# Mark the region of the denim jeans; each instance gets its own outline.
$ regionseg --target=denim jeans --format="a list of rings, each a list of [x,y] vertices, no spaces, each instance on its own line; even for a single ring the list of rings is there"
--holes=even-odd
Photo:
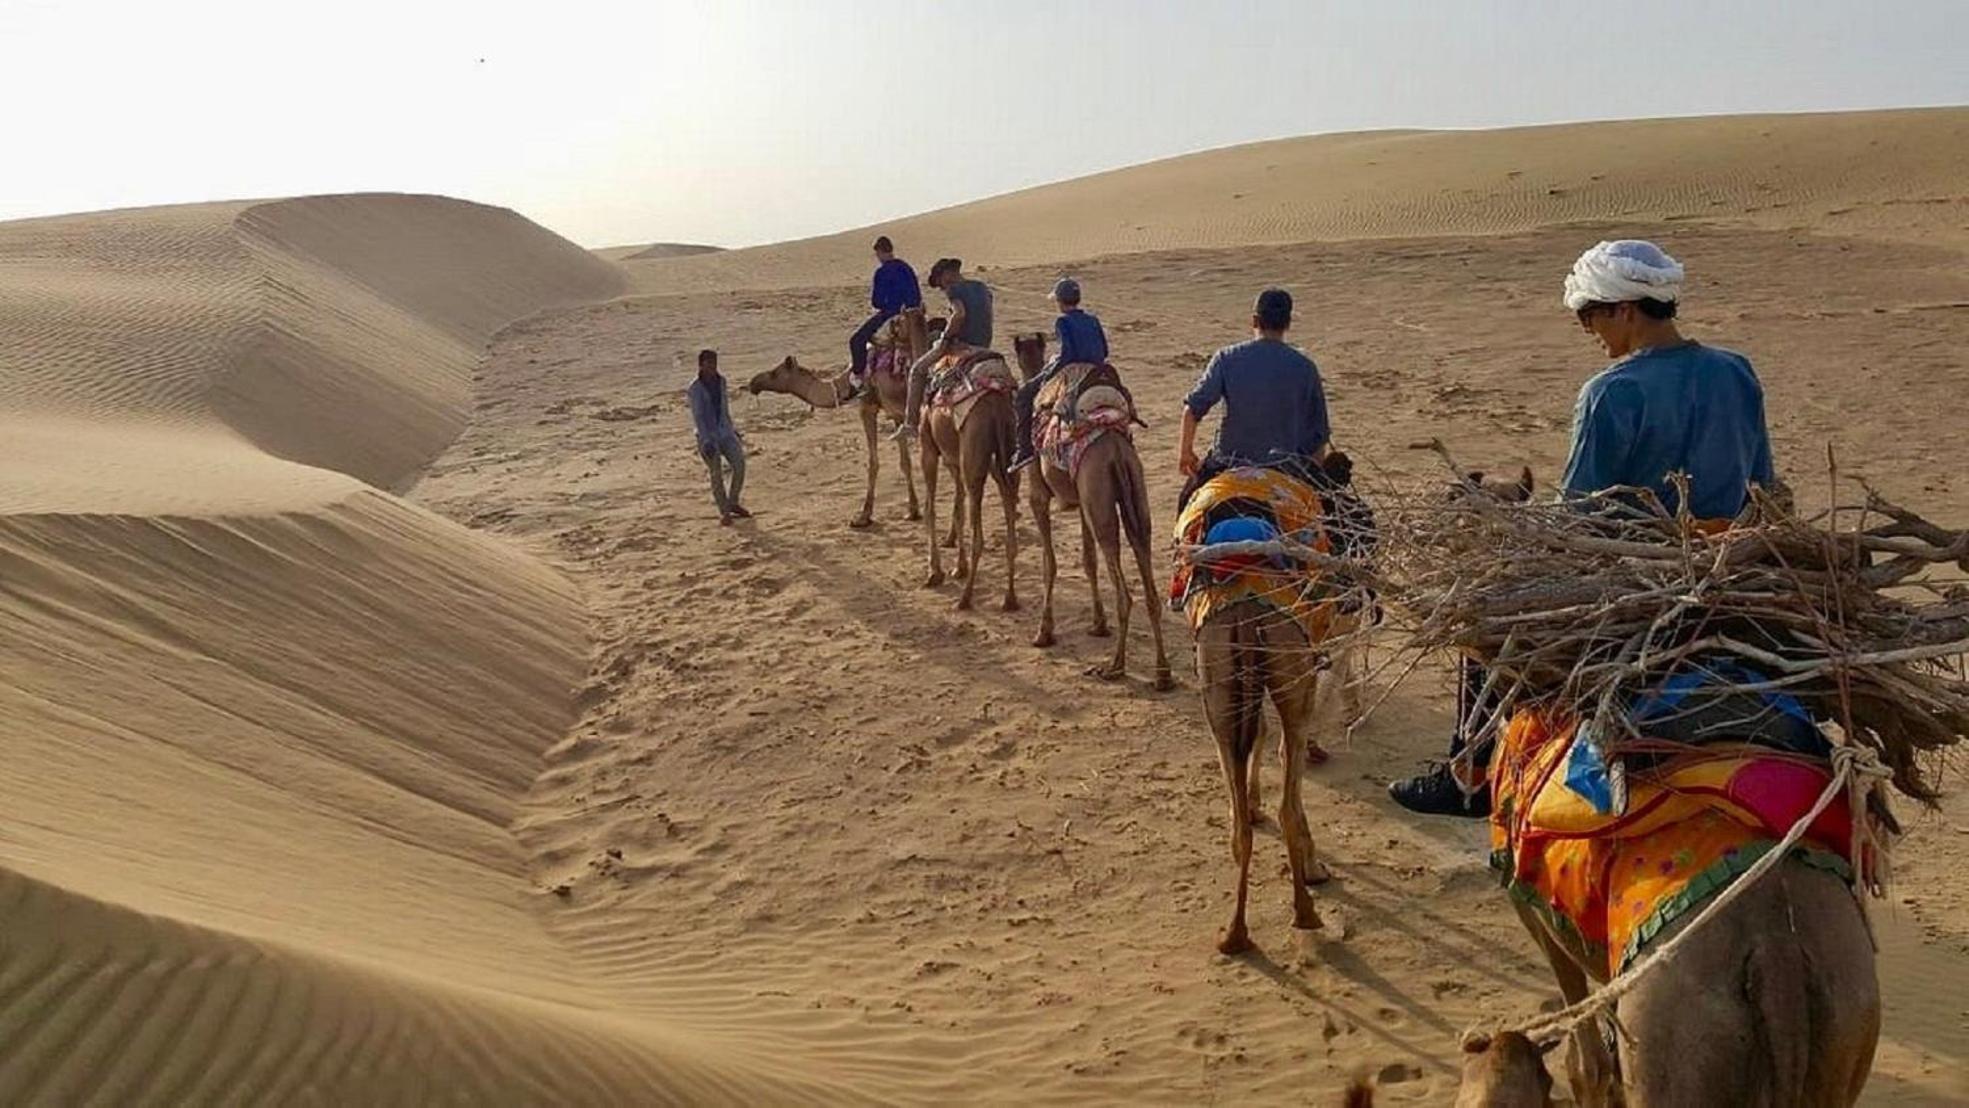
[[[721,515],[728,515],[739,505],[745,477],[745,456],[742,443],[734,436],[723,441],[700,445],[700,455],[708,468],[713,499]],[[729,487],[726,482],[726,469],[730,472]]]
[[[849,347],[851,358],[851,372],[858,381],[866,370],[869,345],[880,328],[897,313],[878,308],[849,338]]]

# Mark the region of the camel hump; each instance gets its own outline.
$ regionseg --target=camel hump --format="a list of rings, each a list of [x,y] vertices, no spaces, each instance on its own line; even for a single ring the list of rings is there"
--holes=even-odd
[[[1136,415],[1133,398],[1121,381],[1120,373],[1109,363],[1075,363],[1063,367],[1041,390],[1036,399],[1038,410],[1057,413],[1077,420],[1097,411],[1116,411],[1132,420]]]

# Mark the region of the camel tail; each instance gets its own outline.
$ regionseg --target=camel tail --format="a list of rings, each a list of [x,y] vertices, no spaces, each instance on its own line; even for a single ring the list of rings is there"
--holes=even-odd
[[[1266,693],[1264,644],[1259,620],[1254,615],[1241,613],[1231,628],[1230,644],[1231,680],[1233,685],[1231,733],[1233,753],[1239,765],[1246,765],[1261,737]]]
[[[1757,1034],[1764,1046],[1769,1072],[1770,1104],[1809,1104],[1818,1091],[1810,1088],[1811,1062],[1809,1054],[1821,1032],[1828,1016],[1824,997],[1813,997],[1814,981],[1809,962],[1791,950],[1789,958],[1770,951],[1756,951],[1749,964],[1749,992]]]
[[[1117,508],[1121,522],[1131,546],[1140,547],[1147,545],[1152,527],[1149,502],[1139,456],[1133,449],[1117,451],[1113,465],[1115,485],[1118,491]]]

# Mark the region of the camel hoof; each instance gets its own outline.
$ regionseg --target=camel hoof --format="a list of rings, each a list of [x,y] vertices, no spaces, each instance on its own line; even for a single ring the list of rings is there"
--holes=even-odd
[[[1306,870],[1304,881],[1308,887],[1315,887],[1329,883],[1332,879],[1333,875],[1325,864],[1315,860]],[[1316,921],[1313,926],[1317,927],[1321,925]]]
[[[848,524],[850,528],[859,530],[871,528],[873,524],[872,518],[867,516],[859,516],[850,520]]]
[[[961,597],[954,603],[954,610],[962,612],[967,612],[972,610],[974,606],[970,597]]]
[[[920,510],[912,507],[905,517],[908,522],[920,522],[922,518]]]
[[[1316,767],[1326,764],[1330,759],[1330,754],[1316,742],[1309,741],[1306,746],[1306,759],[1308,767]]]
[[[1034,647],[1042,649],[1050,648],[1056,644],[1056,638],[1050,629],[1041,631],[1034,636],[1032,643]]]
[[[1228,956],[1240,955],[1250,950],[1252,946],[1247,931],[1240,927],[1226,932],[1220,936],[1216,945],[1219,953]]]
[[[931,573],[924,581],[923,587],[927,589],[935,588],[944,584],[946,580],[945,574],[940,570]]]
[[[956,540],[948,538],[940,542],[940,547],[947,549],[954,549],[957,545]]]
[[[1157,673],[1153,683],[1154,690],[1160,692],[1167,692],[1175,689],[1176,684],[1171,673],[1166,671]]]
[[[1125,676],[1125,668],[1108,665],[1092,666],[1086,671],[1087,675],[1106,682],[1111,682],[1119,680]]]
[[[1001,603],[1001,611],[1006,612],[1017,612],[1021,610],[1021,605],[1016,597],[1008,597]]]
[[[1106,638],[1110,636],[1112,632],[1108,625],[1104,623],[1098,623],[1088,632],[1090,637],[1099,638]]]

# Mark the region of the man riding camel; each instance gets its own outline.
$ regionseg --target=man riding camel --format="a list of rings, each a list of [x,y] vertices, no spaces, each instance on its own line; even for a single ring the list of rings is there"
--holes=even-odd
[[[942,359],[990,348],[993,335],[993,299],[991,290],[983,282],[964,277],[960,258],[941,258],[933,266],[927,279],[930,286],[943,292],[951,305],[951,314],[939,340],[909,370],[905,420],[892,438],[900,441],[910,440],[917,436],[925,393],[931,371]]]
[[[875,240],[872,248],[879,264],[872,278],[870,300],[873,312],[849,338],[851,361],[849,379],[849,399],[859,393],[865,379],[869,344],[882,326],[902,311],[922,306],[922,298],[917,276],[908,263],[895,256],[891,240],[885,234]]]
[[[1616,487],[1650,489],[1670,512],[1679,511],[1681,494],[1669,475],[1687,475],[1690,514],[1700,521],[1728,521],[1745,509],[1751,485],[1772,486],[1774,473],[1761,384],[1744,356],[1684,338],[1675,323],[1685,269],[1658,246],[1643,240],[1603,241],[1580,256],[1564,284],[1564,303],[1614,361],[1582,386],[1575,409],[1570,455],[1561,484],[1565,495],[1578,498]],[[1389,786],[1394,801],[1418,813],[1482,817],[1489,812],[1489,791],[1480,784],[1491,742],[1469,750],[1470,730],[1492,712],[1473,702],[1485,683],[1482,668],[1465,663],[1459,689],[1459,718],[1447,761],[1420,775]],[[1467,794],[1455,775],[1458,762],[1468,766],[1474,792]]]
[[[1015,472],[1035,460],[1033,434],[1034,410],[1038,393],[1064,366],[1078,364],[1104,365],[1108,357],[1108,346],[1104,330],[1098,318],[1080,308],[1081,288],[1075,279],[1067,276],[1056,283],[1050,295],[1062,312],[1055,321],[1056,354],[1039,373],[1019,387],[1014,397],[1017,419],[1018,449],[1010,467]]]
[[[1311,469],[1327,456],[1331,434],[1327,402],[1318,368],[1308,356],[1284,340],[1292,321],[1293,300],[1286,290],[1271,287],[1258,295],[1251,320],[1254,339],[1218,350],[1185,400],[1181,428],[1179,465],[1188,480],[1179,499],[1179,510],[1205,481],[1229,469],[1244,465],[1279,468],[1310,481],[1315,479]],[[1198,422],[1221,401],[1225,408],[1209,457],[1199,460],[1194,443]]]

